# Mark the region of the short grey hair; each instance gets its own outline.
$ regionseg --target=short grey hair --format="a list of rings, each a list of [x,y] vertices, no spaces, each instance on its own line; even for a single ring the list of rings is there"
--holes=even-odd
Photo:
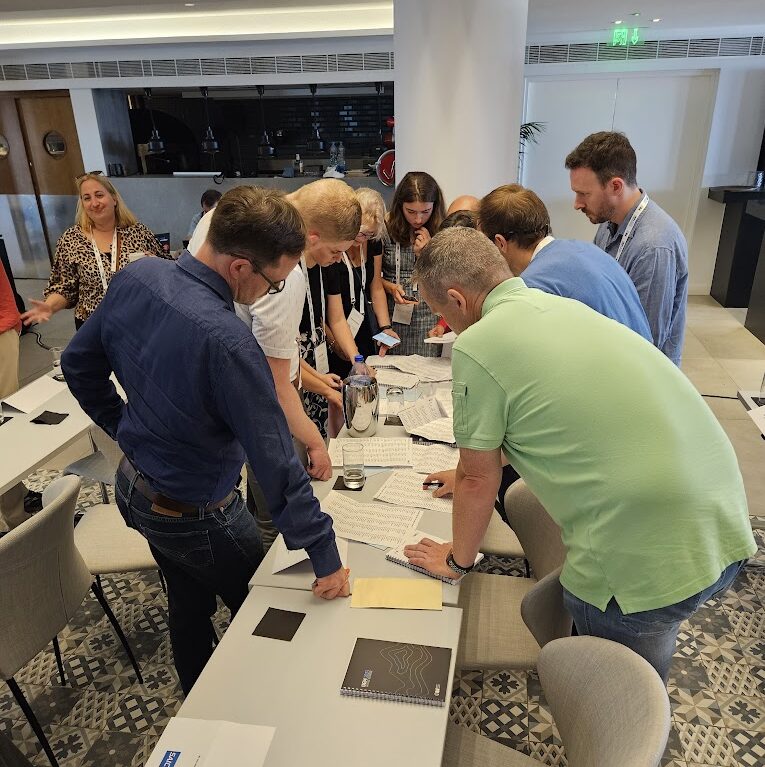
[[[487,294],[501,282],[513,276],[503,256],[493,243],[480,231],[466,227],[457,226],[448,228],[436,234],[423,249],[416,261],[414,273],[417,280],[425,286],[427,290],[436,301],[442,302],[446,300],[446,292],[452,288]]]

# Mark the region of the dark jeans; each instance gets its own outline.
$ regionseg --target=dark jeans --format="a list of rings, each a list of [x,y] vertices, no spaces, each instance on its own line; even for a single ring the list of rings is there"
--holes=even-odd
[[[164,575],[168,587],[169,624],[175,664],[183,692],[187,695],[213,652],[214,631],[211,619],[217,608],[216,596],[220,596],[233,616],[246,598],[248,591],[248,582],[263,558],[263,550],[255,522],[238,492],[227,508],[208,512],[201,510],[198,517],[170,517],[151,512],[151,501],[135,489],[122,472],[117,471],[115,492],[116,502],[127,524],[141,532],[148,541],[152,552]]]
[[[575,596],[563,588],[564,605],[573,618],[579,635],[593,635],[621,643],[646,659],[658,672],[665,684],[667,683],[671,661],[675,650],[676,640],[680,625],[702,606],[706,601],[727,590],[746,562],[734,562],[724,570],[717,581],[706,589],[678,603],[657,609],[627,614],[623,614],[614,597],[610,600],[604,612]]]

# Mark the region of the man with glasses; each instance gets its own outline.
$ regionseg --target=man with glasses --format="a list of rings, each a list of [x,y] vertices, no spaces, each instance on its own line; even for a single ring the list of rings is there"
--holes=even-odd
[[[298,263],[282,284],[272,284],[267,294],[250,304],[242,303],[236,305],[237,314],[248,325],[263,351],[272,373],[278,399],[283,411],[298,454],[312,478],[324,481],[332,477],[332,468],[324,439],[316,426],[306,414],[299,392],[301,363],[297,341],[306,302],[306,283],[301,267]],[[316,263],[323,266],[337,259],[359,230],[360,208],[353,190],[344,182],[337,180],[319,180],[306,185],[285,197],[300,213],[307,230],[306,247],[303,254],[309,274]],[[268,504],[254,476],[254,472],[248,467],[248,505],[256,518],[265,550],[273,543],[278,533],[272,522]],[[336,382],[329,376],[319,375],[309,368],[304,370],[302,380],[304,386],[339,405],[341,401]],[[189,244],[189,251],[194,255],[201,247],[208,235],[215,212],[201,219]]]
[[[219,595],[234,614],[247,595],[247,583],[264,556],[257,528],[236,487],[246,454],[274,518],[290,549],[306,548],[317,577],[313,593],[327,599],[349,594],[348,571],[341,566],[330,518],[322,512],[294,450],[265,357],[249,329],[235,316],[234,301],[249,304],[281,284],[293,270],[305,246],[306,231],[298,212],[278,192],[240,185],[222,197],[211,220],[209,236],[195,256],[184,252],[176,263],[150,258],[132,264],[115,275],[103,301],[67,348],[61,363],[69,386],[85,411],[119,444],[125,455],[116,477],[116,501],[127,523],[144,534],[167,581],[171,637],[175,661],[184,693],[188,693],[212,652],[214,634],[211,619]],[[109,378],[113,371],[127,394],[128,403],[121,400]]]

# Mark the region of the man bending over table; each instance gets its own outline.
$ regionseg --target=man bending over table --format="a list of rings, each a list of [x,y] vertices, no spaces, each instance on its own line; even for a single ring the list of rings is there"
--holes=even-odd
[[[482,233],[468,228],[451,228],[436,235],[420,255],[415,270],[423,299],[460,334],[452,350],[454,433],[461,453],[454,484],[453,543],[440,545],[426,539],[406,550],[411,562],[443,576],[470,571],[492,512],[504,462],[509,460],[561,529],[567,554],[561,577],[565,603],[580,632],[621,642],[648,660],[666,683],[679,626],[709,598],[726,590],[756,546],[749,522],[743,482],[731,444],[712,412],[682,372],[662,353],[631,330],[574,301],[526,287],[521,278],[513,278],[502,255]],[[451,478],[442,473],[426,480]]]
[[[313,593],[327,599],[349,595],[348,571],[341,565],[330,518],[322,512],[296,453],[265,357],[249,328],[235,314],[234,301],[248,304],[284,283],[305,248],[306,231],[298,211],[277,192],[242,185],[223,195],[212,217],[208,237],[194,258],[185,251],[177,262],[151,258],[135,262],[115,275],[101,304],[66,349],[61,363],[68,385],[87,414],[118,442],[125,455],[116,477],[116,500],[125,521],[145,536],[168,584],[170,634],[181,687],[188,693],[212,653],[214,634],[211,621],[218,594],[234,614],[247,596],[247,583],[264,556],[256,525],[236,488],[245,455],[254,469],[274,519],[290,549],[307,549],[317,578]],[[113,371],[128,396],[124,404],[109,377]]]

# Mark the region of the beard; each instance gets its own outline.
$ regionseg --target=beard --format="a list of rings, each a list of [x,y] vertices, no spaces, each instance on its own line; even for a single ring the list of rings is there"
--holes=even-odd
[[[584,213],[593,224],[600,224],[611,221],[616,211],[616,206],[603,202],[597,210],[591,210],[587,208],[583,209]]]

